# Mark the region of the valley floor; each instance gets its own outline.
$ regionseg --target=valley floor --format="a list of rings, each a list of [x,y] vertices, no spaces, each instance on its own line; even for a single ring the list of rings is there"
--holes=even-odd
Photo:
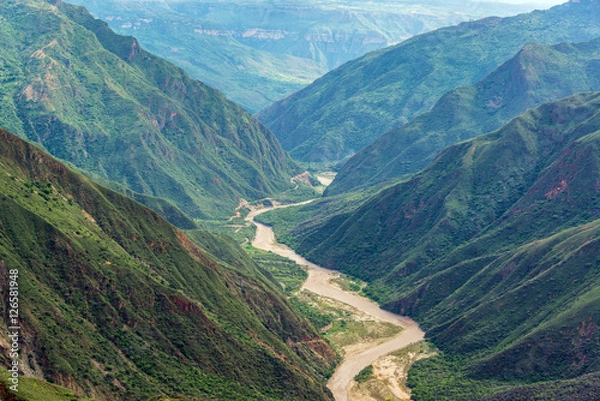
[[[315,294],[341,302],[355,309],[361,314],[380,322],[386,322],[403,328],[397,334],[382,341],[375,340],[345,349],[344,358],[329,381],[328,386],[333,393],[337,401],[358,400],[371,400],[368,389],[356,387],[355,377],[365,368],[375,364],[380,381],[385,382],[391,393],[389,399],[411,399],[404,387],[398,380],[398,376],[404,376],[411,363],[418,359],[418,355],[423,355],[421,347],[406,358],[387,356],[392,353],[422,341],[425,333],[419,328],[417,323],[406,317],[400,316],[383,310],[374,302],[353,292],[342,290],[336,283],[339,279],[340,273],[323,268],[308,261],[289,248],[278,243],[271,228],[253,220],[258,215],[273,208],[254,208],[245,219],[254,223],[257,227],[255,237],[251,243],[254,247],[274,253],[292,260],[308,270],[308,278],[301,288]],[[293,205],[276,205],[275,208]]]

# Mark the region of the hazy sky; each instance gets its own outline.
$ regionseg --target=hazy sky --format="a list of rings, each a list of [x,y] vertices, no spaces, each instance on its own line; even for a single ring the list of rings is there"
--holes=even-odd
[[[532,4],[544,6],[549,6],[547,7],[565,3],[569,0],[475,0],[473,1],[490,2],[501,2],[513,4]]]

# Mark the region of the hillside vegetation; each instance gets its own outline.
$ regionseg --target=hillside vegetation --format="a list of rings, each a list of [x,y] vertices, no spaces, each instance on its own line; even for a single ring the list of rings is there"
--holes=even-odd
[[[465,23],[416,36],[393,47],[373,52],[333,70],[304,89],[291,95],[260,112],[258,116],[276,135],[284,148],[297,160],[319,162],[340,160],[359,151],[385,132],[407,123],[420,114],[429,111],[443,94],[457,87],[476,83],[512,57],[527,43],[555,44],[565,41],[575,42],[590,40],[600,36],[600,23],[597,16],[600,12],[600,3],[595,0],[582,0],[567,3],[545,11],[538,11],[507,18],[492,17]]]
[[[195,231],[195,243],[153,211],[76,173],[44,152],[0,129],[0,273],[0,288],[3,311],[8,309],[8,272],[18,270],[21,372],[32,379],[22,379],[23,397],[30,391],[62,399],[73,394],[98,400],[147,400],[153,396],[172,396],[183,394],[193,399],[246,400],[330,400],[331,396],[324,383],[336,360],[334,352],[319,336],[307,321],[299,317],[279,292],[260,274],[259,269],[236,244],[205,232]],[[8,367],[10,346],[4,338],[0,343],[0,363]],[[34,377],[71,389],[73,393],[36,381]],[[6,333],[8,324],[4,319],[1,324]]]
[[[518,54],[475,85],[459,88],[446,93],[436,104],[430,112],[422,114],[404,126],[387,132],[346,162],[333,182],[327,189],[326,194],[330,195],[355,189],[365,185],[371,185],[403,175],[415,173],[424,168],[445,147],[499,128],[513,118],[533,107],[581,92],[600,90],[600,39],[588,42],[572,44],[566,43],[550,46],[532,43],[525,46]]]
[[[340,357],[327,341],[339,348],[398,333],[395,329],[299,289],[307,276],[300,266],[250,245],[255,229],[246,219],[252,201],[266,206],[308,198],[317,180],[298,166],[257,119],[181,69],[145,51],[134,37],[118,35],[82,8],[56,0],[6,0],[0,4],[0,246],[0,306],[5,313],[0,329],[19,333],[20,392],[10,388],[8,372],[0,375],[0,397],[5,401],[250,401],[334,401],[326,383]],[[600,395],[600,74],[600,0],[578,0],[551,9],[508,18],[488,18],[425,34],[350,62],[260,114],[292,153],[311,167],[348,157],[382,132],[389,132],[351,160],[322,199],[262,214],[257,220],[272,224],[280,240],[319,265],[345,273],[331,281],[342,288],[373,298],[386,309],[416,319],[430,341],[410,350],[440,350],[414,364],[407,382],[415,401],[538,401],[550,399],[588,401]],[[336,36],[344,43],[345,22],[331,19],[332,32],[312,31],[330,47],[281,45],[313,61],[296,66],[300,70],[336,59],[323,49],[338,50]],[[13,338],[0,336],[0,364],[6,368],[15,362]],[[155,10],[183,12],[189,1],[159,0]],[[198,2],[194,12],[219,15],[221,8]],[[222,27],[205,26],[201,34],[218,37]],[[371,380],[378,370],[366,368],[356,379]],[[256,0],[235,0],[256,14]],[[236,42],[261,47],[252,34]],[[383,7],[385,3],[352,1],[348,4]],[[267,10],[284,3],[258,0]],[[191,11],[179,32],[185,32],[194,16]],[[301,8],[308,16],[315,3],[311,1]]]
[[[446,148],[425,170],[406,181],[390,186],[349,211],[339,207],[336,212],[302,224],[282,237],[316,263],[354,275],[369,282],[366,292],[392,311],[413,317],[423,326],[431,340],[443,351],[442,356],[418,363],[410,385],[415,388],[414,400],[473,400],[535,382],[574,380],[547,385],[567,391],[571,386],[586,388],[586,383],[595,383],[594,376],[583,376],[600,372],[600,92],[579,95],[532,109],[496,131]],[[532,390],[524,386],[522,395]]]
[[[181,69],[143,50],[135,38],[115,35],[105,23],[94,19],[84,9],[59,2],[57,7],[40,0],[10,0],[0,3],[0,53],[2,62],[0,125],[20,136],[40,144],[52,154],[102,179],[112,181],[140,195],[140,201],[158,197],[165,199],[191,217],[203,219],[228,217],[241,198],[258,199],[286,190],[291,186],[290,177],[301,171],[280,147],[275,137],[252,116],[218,92],[192,79]]]

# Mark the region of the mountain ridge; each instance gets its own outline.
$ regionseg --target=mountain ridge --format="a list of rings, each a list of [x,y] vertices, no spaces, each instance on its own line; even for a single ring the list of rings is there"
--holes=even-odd
[[[259,272],[258,268],[238,246],[204,232],[205,241],[216,243],[222,255],[220,259],[193,242],[153,211],[74,172],[43,151],[0,129],[0,164],[3,193],[0,199],[0,268],[4,285],[8,270],[19,270],[21,344],[19,365],[26,376],[46,379],[71,389],[79,396],[90,396],[100,400],[145,400],[152,396],[184,394],[212,399],[331,399],[323,378],[335,361],[335,354],[307,322],[301,319]],[[11,363],[8,352],[1,352],[0,357],[3,366]],[[7,298],[2,296],[2,306],[7,309]],[[9,343],[1,341],[0,346],[5,351]]]
[[[600,38],[589,42],[575,43],[563,43],[552,46],[531,43],[522,48],[519,53],[476,84],[458,88],[446,93],[430,111],[419,116],[400,128],[385,133],[346,162],[327,191],[326,195],[349,191],[364,185],[371,185],[403,175],[415,173],[426,166],[441,150],[450,145],[497,129],[513,118],[533,107],[581,92],[600,90],[600,75],[596,67],[600,56]]]
[[[393,184],[346,210],[342,207],[333,213],[299,225],[280,238],[314,262],[358,277],[368,282],[365,292],[391,311],[411,316],[424,328],[428,337],[442,351],[441,355],[418,363],[409,376],[409,382],[416,400],[479,400],[514,388],[514,395],[526,394],[528,384],[537,383],[545,391],[560,385],[557,381],[574,379],[582,389],[599,369],[600,285],[599,233],[600,211],[600,92],[580,94],[529,110],[496,131],[448,147],[421,172],[399,183]],[[325,201],[335,204],[335,197]]]
[[[418,115],[429,110],[444,93],[459,86],[471,84],[481,79],[518,52],[521,47],[531,41],[550,44],[566,41],[590,40],[600,35],[600,27],[596,18],[598,3],[590,0],[571,2],[543,11],[538,11],[507,18],[492,17],[437,30],[411,38],[393,47],[373,52],[357,60],[352,61],[327,74],[304,89],[280,101],[260,112],[258,116],[276,135],[286,150],[297,160],[319,162],[340,160],[360,150],[386,131],[406,123]]]
[[[4,91],[5,117],[0,123],[20,136],[41,144],[52,154],[78,167],[144,195],[167,199],[193,218],[208,219],[227,218],[241,198],[259,199],[291,188],[290,178],[301,170],[281,148],[271,132],[252,116],[218,92],[192,79],[181,69],[143,50],[135,38],[115,35],[105,23],[91,17],[84,9],[64,3],[53,6],[41,1],[21,0],[3,4],[0,12],[6,21],[2,53],[11,63]],[[46,25],[42,29],[35,28],[41,21]]]

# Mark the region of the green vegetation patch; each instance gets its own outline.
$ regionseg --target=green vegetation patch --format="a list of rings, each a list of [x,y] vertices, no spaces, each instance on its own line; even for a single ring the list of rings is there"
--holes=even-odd
[[[2,375],[2,384],[11,401],[92,401],[92,398],[82,397],[78,397],[72,390],[34,378],[24,377],[19,377],[18,387],[18,391],[13,391],[9,389],[13,384],[7,381],[9,374],[5,372]]]
[[[374,377],[373,372],[373,366],[369,365],[359,372],[354,378],[355,381],[359,383],[363,383],[369,380]]]
[[[360,296],[365,294],[361,291],[366,287],[367,283],[357,278],[345,274],[341,274],[341,275],[332,279],[331,282],[335,284],[340,287],[343,291],[359,293]]]
[[[290,299],[291,303],[319,329],[323,332],[325,337],[340,354],[345,347],[360,343],[374,342],[395,336],[403,329],[399,326],[386,322],[376,321],[366,317],[361,313],[343,303],[311,293],[307,291],[303,291]]]
[[[322,332],[327,331],[334,321],[337,314],[332,311],[323,311],[323,309],[318,307],[313,303],[309,302],[302,297],[292,296],[290,299],[290,303],[304,316],[312,323],[314,327],[322,331]]]
[[[256,227],[252,224],[244,220],[244,217],[234,218],[227,220],[208,220],[198,221],[198,224],[206,230],[213,233],[225,235],[235,240],[239,244],[244,245],[250,242],[255,235]]]
[[[412,398],[416,401],[435,401],[478,400],[484,397],[509,388],[508,384],[492,381],[482,381],[469,378],[465,360],[455,359],[450,359],[441,354],[436,356],[415,362],[408,375],[407,385],[412,391]]]
[[[339,319],[333,321],[331,327],[326,332],[326,337],[337,350],[355,344],[365,342],[376,342],[383,339],[394,337],[402,331],[401,327],[390,323],[370,320],[349,320]]]
[[[260,268],[265,274],[278,284],[279,288],[287,295],[292,295],[298,291],[308,276],[307,272],[294,262],[288,259],[270,252],[260,250],[256,248],[247,245],[243,248],[251,258]],[[315,325],[315,327],[319,327],[313,320],[309,318]],[[292,305],[297,306],[296,302],[292,300]],[[307,312],[300,310],[306,316]],[[292,297],[291,300],[297,299],[296,297]]]

